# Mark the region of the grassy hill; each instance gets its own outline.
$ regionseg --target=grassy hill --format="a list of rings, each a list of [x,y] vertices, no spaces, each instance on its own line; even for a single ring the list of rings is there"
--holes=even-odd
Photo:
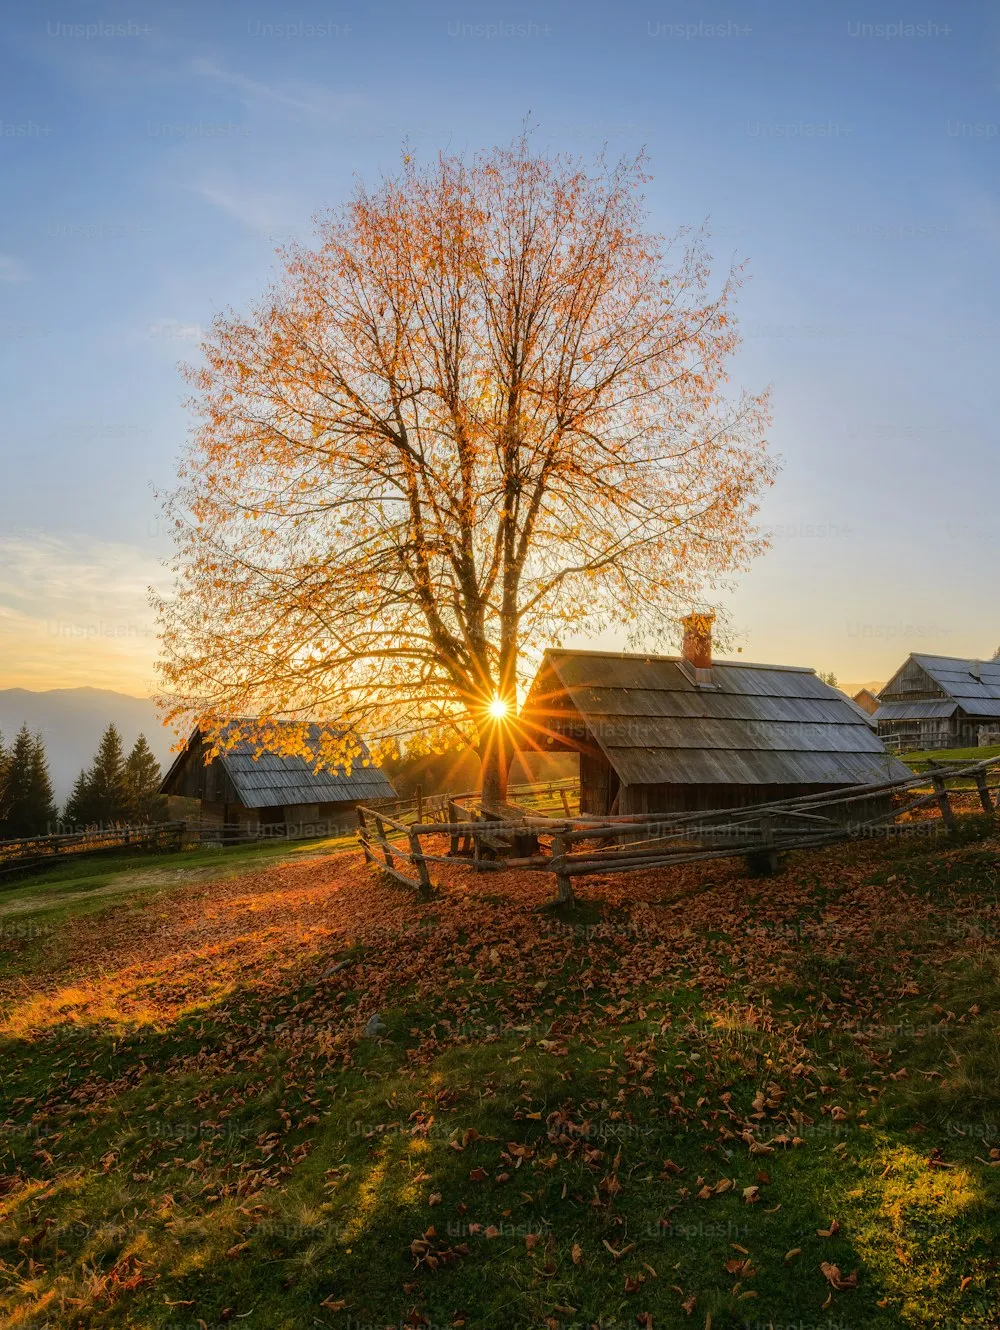
[[[344,845],[214,852],[64,868],[0,894],[0,1065],[2,1072],[0,1191],[0,1320],[12,1327],[376,1326],[719,1327],[745,1326],[984,1327],[1000,1324],[996,1277],[1000,1216],[1000,1057],[996,819],[967,817],[958,836],[794,855],[781,876],[761,882],[720,861],[587,883],[575,911],[554,909],[548,877],[441,866],[441,898],[425,905],[370,870]]]

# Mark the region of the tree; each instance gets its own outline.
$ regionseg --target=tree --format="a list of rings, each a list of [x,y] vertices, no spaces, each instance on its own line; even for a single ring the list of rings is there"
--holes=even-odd
[[[645,230],[642,160],[613,167],[533,154],[526,138],[468,161],[446,156],[423,168],[405,156],[400,172],[321,223],[318,248],[290,250],[279,286],[247,317],[218,318],[204,346],[205,366],[188,370],[200,422],[167,509],[177,532],[174,595],[159,602],[168,720],[201,723],[219,746],[248,735],[281,752],[306,752],[304,731],[269,723],[317,716],[337,721],[345,736],[323,750],[325,765],[345,760],[355,734],[471,736],[481,756],[484,797],[503,798],[523,656],[562,636],[622,625],[635,645],[655,645],[675,633],[678,614],[764,547],[752,524],[758,494],[774,473],[763,439],[766,397],[745,395],[732,407],[722,399],[727,362],[739,343],[729,308],[742,274],[733,269],[713,294],[705,239],[683,233],[669,243]]]
[[[54,802],[43,742],[39,735],[32,736],[26,726],[22,726],[4,763],[0,807],[3,813],[3,835],[13,839],[47,834],[57,814]]]
[[[109,826],[127,822],[128,800],[125,779],[125,763],[120,734],[115,725],[111,722],[104,732],[93,763],[86,775],[85,782],[87,798],[89,805],[89,816],[83,820]]]
[[[836,687],[838,682],[835,672],[831,671],[818,671],[818,677],[821,681],[830,686]]]
[[[84,827],[96,819],[92,816],[93,804],[88,774],[87,770],[81,770],[65,806],[62,819],[73,827]]]
[[[161,779],[160,767],[144,735],[140,733],[124,764],[124,775],[127,815],[129,823],[145,823],[153,820],[160,804],[159,787]]]

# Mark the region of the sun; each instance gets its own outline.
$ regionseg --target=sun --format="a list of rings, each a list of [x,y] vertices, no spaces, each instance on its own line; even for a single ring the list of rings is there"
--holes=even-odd
[[[503,698],[495,697],[490,702],[487,709],[489,714],[493,719],[498,721],[504,719],[508,713],[508,704]]]

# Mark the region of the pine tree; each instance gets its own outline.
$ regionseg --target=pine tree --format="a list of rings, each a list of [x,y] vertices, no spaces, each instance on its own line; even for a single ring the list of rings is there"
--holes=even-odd
[[[47,833],[53,832],[58,818],[58,809],[54,798],[49,769],[42,736],[38,734],[34,736],[30,777],[30,796],[33,815],[40,830],[44,828]]]
[[[0,840],[7,836],[6,827],[6,801],[5,788],[7,767],[9,756],[3,742],[2,734],[0,734]]]
[[[95,821],[104,826],[113,826],[127,821],[127,797],[125,781],[125,763],[120,734],[113,722],[105,730],[92,766],[87,774],[91,805],[89,821]]]
[[[66,804],[63,814],[63,821],[74,828],[85,828],[93,819],[92,814],[93,800],[90,786],[89,773],[85,770],[81,770]]]
[[[144,735],[140,733],[126,761],[124,769],[127,815],[130,823],[144,823],[154,820],[161,801],[158,791],[161,779],[160,767]]]
[[[0,802],[4,815],[3,831],[5,836],[12,839],[47,834],[56,814],[41,736],[32,736],[23,725],[4,764],[3,790]]]

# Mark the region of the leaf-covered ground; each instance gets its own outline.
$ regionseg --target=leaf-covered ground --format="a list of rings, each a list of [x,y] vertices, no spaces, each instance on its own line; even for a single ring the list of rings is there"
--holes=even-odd
[[[586,882],[577,909],[558,912],[547,876],[442,867],[440,899],[424,905],[365,866],[353,850],[189,880],[183,856],[150,865],[110,896],[48,895],[42,878],[0,895],[0,1323],[13,1327],[564,1327],[994,1327],[1000,1324],[1000,1107],[997,819],[966,817],[959,837],[914,836],[901,845],[867,844],[793,857],[776,879],[746,879],[739,864],[712,863]]]

